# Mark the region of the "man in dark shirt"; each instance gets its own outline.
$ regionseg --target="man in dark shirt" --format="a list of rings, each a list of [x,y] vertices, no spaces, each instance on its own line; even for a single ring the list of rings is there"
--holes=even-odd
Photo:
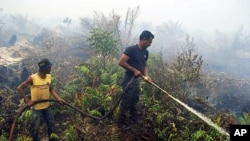
[[[148,54],[149,55],[147,48],[151,45],[153,38],[154,40],[154,35],[150,32],[146,30],[141,33],[138,44],[131,46],[126,48],[124,53],[121,56],[118,63],[121,66],[126,70],[125,73],[124,79],[122,85],[124,93],[122,97],[120,108],[120,111],[118,119],[118,127],[122,128],[123,129],[127,129],[129,128],[127,124],[126,123],[126,114],[128,111],[130,115],[129,117],[132,121],[137,122],[137,116],[136,103],[138,102],[139,98],[140,91],[139,87],[140,77],[138,76],[144,76],[145,81],[151,81],[151,78],[148,76],[147,67]],[[129,82],[133,77],[135,78],[132,83],[128,84]]]

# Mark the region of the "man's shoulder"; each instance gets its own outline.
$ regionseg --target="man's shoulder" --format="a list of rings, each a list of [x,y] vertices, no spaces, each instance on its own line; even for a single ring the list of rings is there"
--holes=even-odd
[[[126,48],[137,48],[137,45],[132,45],[128,47]]]
[[[138,49],[137,45],[131,45],[133,46],[129,46],[125,49],[128,50],[134,50]]]

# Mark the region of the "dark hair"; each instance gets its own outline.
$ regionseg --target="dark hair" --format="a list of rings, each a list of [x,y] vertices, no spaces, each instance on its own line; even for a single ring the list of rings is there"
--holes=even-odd
[[[148,40],[152,37],[153,40],[154,36],[150,31],[145,30],[141,33],[140,37],[140,41],[141,40],[145,39]]]

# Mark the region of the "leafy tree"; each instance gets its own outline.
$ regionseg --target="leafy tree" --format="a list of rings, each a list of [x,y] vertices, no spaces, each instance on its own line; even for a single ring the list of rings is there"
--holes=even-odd
[[[102,65],[104,69],[106,68],[106,64],[108,60],[108,59],[112,59],[112,57],[116,56],[118,52],[118,40],[113,37],[112,32],[106,30],[100,29],[94,29],[91,33],[90,37],[86,40],[90,43],[90,47],[94,49],[96,54],[99,56],[100,56],[101,62],[102,60]]]
[[[83,18],[82,17],[81,22],[82,27],[86,33],[86,31],[88,32],[93,30],[94,29],[101,29],[109,31],[112,31],[115,38],[119,39],[119,43],[120,47],[121,47],[119,51],[123,51],[125,47],[132,43],[134,40],[132,36],[133,31],[135,24],[135,22],[138,16],[139,12],[139,7],[138,5],[135,9],[128,8],[126,15],[125,21],[123,23],[121,20],[121,16],[116,14],[113,10],[109,16],[107,16],[102,13],[94,12],[94,17],[93,19],[89,18]]]

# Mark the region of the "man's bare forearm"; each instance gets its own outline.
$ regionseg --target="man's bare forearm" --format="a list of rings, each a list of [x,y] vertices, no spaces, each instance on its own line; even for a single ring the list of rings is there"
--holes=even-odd
[[[128,70],[132,71],[133,72],[137,71],[137,69],[136,69],[130,65],[126,62],[122,62],[120,63],[119,64],[119,65]]]

